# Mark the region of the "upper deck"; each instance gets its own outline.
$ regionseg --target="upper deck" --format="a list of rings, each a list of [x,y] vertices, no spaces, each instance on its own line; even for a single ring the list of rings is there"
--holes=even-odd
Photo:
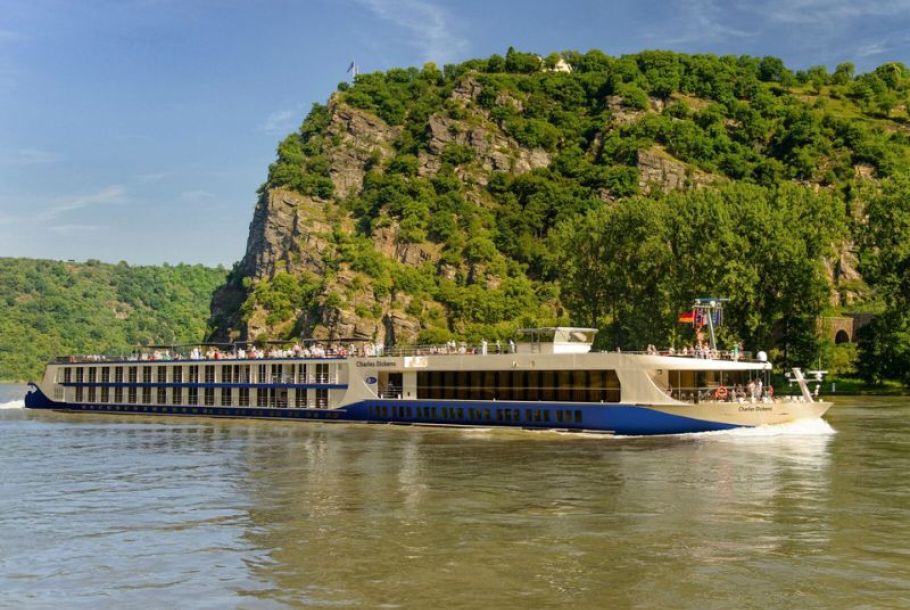
[[[670,368],[693,365],[685,363],[680,359],[701,361],[695,367],[714,366],[723,362],[750,363],[758,368],[766,368],[767,362],[762,351],[754,360],[751,353],[737,350],[720,350],[689,346],[659,350],[650,345],[645,351],[591,351],[597,329],[572,327],[547,327],[518,330],[518,340],[488,342],[484,339],[477,343],[450,341],[445,344],[386,346],[380,343],[349,340],[317,342],[310,340],[303,343],[281,342],[287,347],[245,347],[246,343],[218,344],[199,344],[141,347],[128,354],[88,354],[61,356],[54,359],[50,364],[124,364],[166,362],[199,363],[214,361],[235,361],[239,363],[253,363],[264,360],[313,360],[382,359],[414,357],[462,357],[512,354],[517,357],[532,355],[537,356],[594,354],[615,354],[625,356],[648,356],[648,360],[655,358],[672,358],[659,363]]]

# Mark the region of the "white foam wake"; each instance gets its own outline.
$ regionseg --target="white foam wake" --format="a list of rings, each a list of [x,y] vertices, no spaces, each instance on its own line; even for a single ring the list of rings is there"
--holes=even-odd
[[[15,400],[3,403],[0,403],[0,409],[16,409],[25,407],[24,400],[20,398],[19,400]]]
[[[836,434],[836,430],[826,421],[821,418],[807,418],[784,424],[767,425],[752,427],[743,427],[726,430],[685,434],[679,436],[696,437],[771,437],[794,436],[822,436]]]

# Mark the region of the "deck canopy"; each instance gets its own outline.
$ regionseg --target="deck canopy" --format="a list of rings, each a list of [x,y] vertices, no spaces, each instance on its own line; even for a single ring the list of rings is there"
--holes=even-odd
[[[590,351],[598,329],[578,327],[542,327],[517,330],[517,351],[521,353],[586,353]]]

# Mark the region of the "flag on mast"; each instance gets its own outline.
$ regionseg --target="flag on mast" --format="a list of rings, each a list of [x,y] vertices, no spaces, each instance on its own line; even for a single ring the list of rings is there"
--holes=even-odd
[[[357,68],[356,63],[353,59],[346,71],[352,73],[352,76],[355,77],[357,76]]]

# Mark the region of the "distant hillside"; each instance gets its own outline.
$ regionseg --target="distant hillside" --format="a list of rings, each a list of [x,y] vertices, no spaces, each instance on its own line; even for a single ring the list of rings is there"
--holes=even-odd
[[[812,361],[821,347],[815,336],[818,315],[845,307],[865,307],[881,298],[860,273],[863,205],[881,181],[906,173],[910,163],[908,97],[910,70],[893,62],[857,76],[851,64],[792,72],[777,58],[689,55],[655,50],[614,58],[597,51],[540,56],[509,50],[508,54],[438,68],[434,65],[358,75],[354,84],[342,83],[325,105],[316,104],[299,129],[281,142],[254,213],[245,256],[213,301],[212,324],[219,337],[357,337],[394,343],[506,337],[516,326],[564,322],[599,326],[602,346],[632,348],[683,340],[675,317],[697,293],[730,296],[726,341],[745,340],[753,347],[772,347],[775,358]]]
[[[110,353],[127,352],[138,343],[182,341],[200,341],[205,337],[208,307],[213,290],[224,281],[227,271],[194,265],[132,267],[124,263],[114,265],[97,262],[69,263],[43,260],[0,258],[0,380],[36,379],[42,376],[45,362],[53,356],[71,353]]]

